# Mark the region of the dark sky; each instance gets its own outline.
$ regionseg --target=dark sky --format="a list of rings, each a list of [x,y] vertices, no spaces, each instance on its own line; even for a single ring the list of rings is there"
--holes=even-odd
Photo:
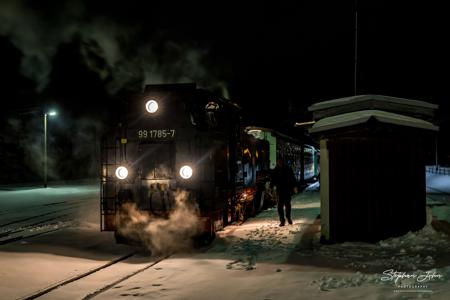
[[[47,107],[56,107],[61,115],[49,121],[49,170],[51,178],[83,178],[96,175],[98,164],[96,160],[98,137],[108,121],[114,121],[112,114],[118,111],[118,103],[143,89],[144,84],[195,82],[201,87],[217,92],[242,104],[246,124],[280,128],[292,127],[293,121],[310,120],[307,107],[316,102],[354,95],[355,1],[207,1],[154,1],[132,0],[123,1],[89,0],[0,0],[0,86],[1,94],[0,155],[3,163],[0,181],[19,182],[39,179],[42,169],[43,125],[41,111]],[[449,87],[450,47],[448,42],[450,22],[443,2],[415,1],[360,0],[358,4],[358,61],[357,94],[381,94],[427,101],[441,105],[437,121],[442,129],[439,134],[440,161],[450,163]]]
[[[219,92],[240,103],[249,122],[275,124],[282,120],[307,119],[306,108],[314,102],[354,95],[354,53],[355,1],[177,1],[39,0],[0,0],[0,83],[3,112],[13,109],[56,105],[68,115],[106,116],[116,103],[130,94],[140,91],[145,83],[197,82],[200,86]],[[434,1],[360,1],[358,5],[358,94],[382,94],[428,101],[439,104],[441,108],[438,122],[446,131],[449,126],[449,49],[448,42],[450,23],[444,3]]]
[[[256,103],[275,98],[299,108],[314,102],[353,94],[354,20],[354,1],[277,1],[273,3],[258,1],[75,1],[17,1],[1,0],[0,13],[1,77],[2,89],[11,95],[20,94],[19,90],[35,88],[42,94],[64,94],[78,92],[80,86],[96,93],[104,92],[114,96],[123,88],[138,86],[143,82],[183,82],[195,80],[205,87],[216,89],[223,86],[228,89],[230,97],[244,103]],[[442,102],[448,94],[446,86],[449,62],[447,41],[450,25],[443,8],[426,2],[378,1],[359,1],[359,93],[379,93]]]

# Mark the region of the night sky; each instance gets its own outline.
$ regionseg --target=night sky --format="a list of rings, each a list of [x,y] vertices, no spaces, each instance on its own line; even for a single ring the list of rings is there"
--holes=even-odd
[[[44,107],[57,107],[65,122],[53,120],[54,141],[69,133],[73,137],[79,135],[80,122],[88,131],[94,127],[99,133],[119,102],[134,93],[141,91],[144,84],[158,83],[195,82],[199,85],[241,103],[246,122],[266,126],[289,126],[293,121],[311,119],[306,108],[314,102],[354,95],[354,53],[355,1],[232,1],[90,1],[64,0],[18,1],[0,0],[0,81],[3,124],[0,133],[3,143],[11,146],[17,134],[27,127],[40,125],[29,111],[40,110]],[[446,136],[449,132],[449,39],[450,22],[443,4],[432,4],[428,1],[360,1],[358,5],[358,67],[357,94],[381,94],[427,101],[441,105],[437,121],[441,128],[442,159],[450,159]],[[76,152],[78,142],[56,148],[62,153]],[[17,138],[23,143],[39,142],[29,136]],[[85,143],[93,137],[86,137]]]

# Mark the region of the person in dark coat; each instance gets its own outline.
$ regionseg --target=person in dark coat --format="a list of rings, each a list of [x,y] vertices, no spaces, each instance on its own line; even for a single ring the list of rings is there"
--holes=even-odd
[[[292,224],[291,213],[291,198],[294,193],[295,183],[295,177],[293,172],[291,168],[285,164],[283,158],[277,159],[277,164],[272,174],[271,181],[271,186],[276,187],[276,191],[278,195],[278,202],[277,206],[280,223],[279,227],[285,225],[285,221],[284,206],[286,213],[286,218],[289,224]]]

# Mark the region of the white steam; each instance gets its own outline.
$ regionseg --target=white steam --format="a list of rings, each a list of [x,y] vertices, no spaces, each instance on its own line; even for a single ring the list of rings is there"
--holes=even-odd
[[[30,120],[24,121],[17,119],[8,119],[6,129],[15,140],[8,141],[20,145],[20,149],[23,149],[23,161],[27,167],[38,176],[43,176],[44,156],[44,145],[43,140],[44,132],[42,128],[42,118],[35,118]],[[56,166],[56,162],[53,156],[49,155],[47,157],[47,170],[49,178],[57,178]],[[54,139],[52,136],[48,136],[48,143],[51,144]],[[26,180],[30,180],[30,178],[26,176]]]
[[[175,205],[173,210],[169,212],[167,218],[153,216],[143,211],[139,211],[134,203],[128,203],[124,205],[121,217],[121,226],[119,229],[119,233],[124,236],[131,239],[137,239],[143,243],[154,255],[165,255],[187,250],[192,247],[192,238],[199,234],[201,230],[200,226],[198,206],[189,202],[188,192],[179,190],[175,195]]]

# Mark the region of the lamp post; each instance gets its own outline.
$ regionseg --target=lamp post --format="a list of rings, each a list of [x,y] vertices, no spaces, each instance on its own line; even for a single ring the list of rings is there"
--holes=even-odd
[[[44,115],[44,188],[47,188],[48,175],[47,150],[47,120],[48,116],[55,116],[57,112],[53,111],[49,111],[51,112],[45,112]]]

